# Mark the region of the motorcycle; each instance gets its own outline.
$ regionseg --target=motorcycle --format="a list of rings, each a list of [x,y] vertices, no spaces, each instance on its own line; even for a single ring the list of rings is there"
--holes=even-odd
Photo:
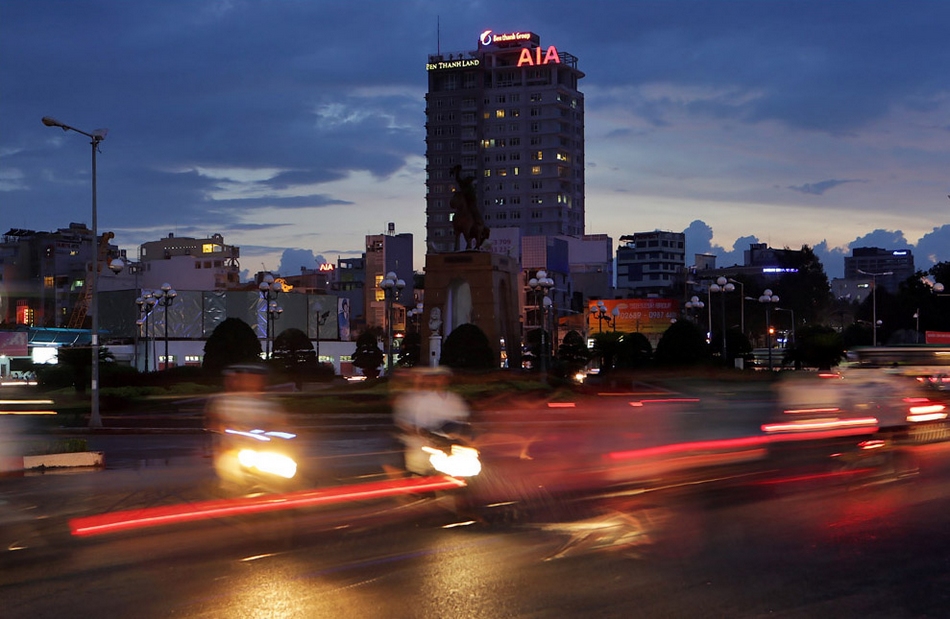
[[[471,429],[468,424],[456,422],[448,422],[436,431],[420,430],[427,443],[420,447],[423,452],[428,455],[428,462],[434,471],[453,477],[462,478],[469,478],[477,476],[481,471],[481,464],[478,450],[466,444],[471,440]]]
[[[294,447],[295,434],[281,431],[269,431],[261,429],[243,430],[235,428],[226,428],[219,434],[214,456],[214,466],[221,481],[236,486],[241,489],[253,489],[271,491],[280,491],[289,489],[298,472],[297,456]]]

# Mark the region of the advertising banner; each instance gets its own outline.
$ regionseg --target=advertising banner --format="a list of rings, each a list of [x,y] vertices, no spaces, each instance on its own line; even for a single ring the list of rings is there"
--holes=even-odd
[[[678,300],[672,299],[651,298],[647,299],[623,299],[596,301],[589,301],[588,316],[589,333],[612,330],[628,333],[635,332],[660,334],[666,331],[674,319],[678,319],[680,309]],[[597,317],[600,313],[597,307],[602,302],[606,309],[606,317],[602,320]]]
[[[25,331],[17,332],[0,332],[0,355],[4,355],[10,357],[23,357],[28,356],[28,333]]]

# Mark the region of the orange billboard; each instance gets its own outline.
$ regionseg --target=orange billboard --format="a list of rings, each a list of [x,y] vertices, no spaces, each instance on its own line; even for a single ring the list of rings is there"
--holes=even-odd
[[[674,299],[649,298],[647,299],[621,299],[596,301],[589,301],[588,314],[588,327],[589,333],[614,330],[627,333],[636,332],[662,334],[679,315],[680,309],[679,301]],[[598,318],[602,314],[598,307],[601,303],[606,310],[605,319]]]

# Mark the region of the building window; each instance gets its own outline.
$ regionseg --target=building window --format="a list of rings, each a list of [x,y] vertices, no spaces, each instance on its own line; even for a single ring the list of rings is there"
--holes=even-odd
[[[505,110],[503,109],[497,109],[495,112],[495,117],[498,118],[505,118]]]
[[[531,159],[535,161],[539,161],[543,160],[543,151],[537,150],[539,151],[532,151],[531,155]]]
[[[542,172],[542,167],[540,166],[532,166],[531,169],[531,174],[534,175],[540,175]]]

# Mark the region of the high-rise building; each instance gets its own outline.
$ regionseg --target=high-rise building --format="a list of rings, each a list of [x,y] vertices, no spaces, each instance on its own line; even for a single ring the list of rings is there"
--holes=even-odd
[[[880,286],[893,294],[897,292],[901,282],[914,275],[915,271],[914,255],[910,249],[887,250],[875,247],[857,247],[852,249],[852,256],[844,258],[845,274],[845,279],[856,280],[874,278]]]
[[[617,291],[627,293],[637,297],[660,296],[672,294],[677,284],[681,282],[685,267],[685,233],[655,230],[651,232],[641,232],[620,237],[621,245],[617,251]]]
[[[450,201],[461,180],[473,179],[477,205],[488,228],[517,227],[523,236],[583,235],[585,222],[584,185],[584,98],[577,85],[584,75],[577,67],[577,58],[553,45],[542,46],[539,35],[528,32],[496,33],[484,31],[475,51],[430,54],[428,65],[428,91],[426,101],[427,213],[427,251],[443,252],[457,250]]]
[[[386,296],[380,284],[390,271],[405,283],[405,287],[398,291],[398,298],[392,303],[393,329],[405,327],[406,308],[414,305],[413,252],[413,235],[409,233],[396,234],[394,223],[390,222],[386,234],[366,235],[364,299],[364,311],[366,326],[388,328],[387,305]]]

